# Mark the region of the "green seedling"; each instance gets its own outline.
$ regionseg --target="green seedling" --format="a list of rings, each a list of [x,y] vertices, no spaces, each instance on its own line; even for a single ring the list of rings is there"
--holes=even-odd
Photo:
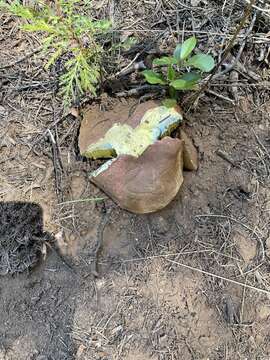
[[[162,71],[158,72],[151,70],[145,70],[142,72],[146,80],[150,84],[156,84],[164,86],[168,89],[169,96],[170,98],[165,100],[164,103],[168,107],[176,105],[177,99],[178,91],[193,90],[198,89],[198,84],[202,77],[202,73],[209,72],[214,68],[215,64],[214,60],[211,55],[200,53],[192,55],[192,53],[196,46],[197,42],[196,38],[193,36],[182,43],[177,45],[172,56],[165,56],[160,58],[154,59],[153,64],[158,67],[166,67],[166,74]]]
[[[89,8],[89,0],[61,0],[55,1],[54,5],[49,6],[43,1],[36,1],[32,7],[22,5],[18,0],[9,2],[0,0],[0,7],[5,9],[12,14],[23,19],[25,23],[21,26],[24,31],[34,32],[43,35],[41,52],[46,62],[45,68],[47,69],[54,65],[59,59],[64,65],[64,70],[60,78],[60,93],[63,97],[65,106],[77,101],[84,93],[90,93],[95,96],[97,87],[100,81],[101,71],[101,62],[103,49],[98,40],[111,29],[111,25],[110,21],[104,20],[94,20],[88,15],[82,13]]]

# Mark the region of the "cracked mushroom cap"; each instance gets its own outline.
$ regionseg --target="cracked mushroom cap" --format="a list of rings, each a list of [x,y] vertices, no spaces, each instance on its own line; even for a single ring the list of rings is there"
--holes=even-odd
[[[100,188],[116,202],[122,208],[135,213],[149,213],[157,211],[165,207],[171,202],[178,192],[183,182],[183,140],[167,137],[157,141],[151,145],[138,157],[130,155],[121,155],[114,159],[108,161],[92,174],[90,180]]]

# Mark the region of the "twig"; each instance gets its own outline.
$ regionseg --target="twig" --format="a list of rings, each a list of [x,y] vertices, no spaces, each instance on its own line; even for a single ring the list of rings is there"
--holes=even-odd
[[[258,136],[255,132],[253,128],[254,137],[255,135],[256,140],[269,159],[270,161],[270,155],[268,151],[264,145],[261,141]]]
[[[255,0],[251,0],[249,4],[246,8],[243,16],[237,28],[225,50],[220,60],[214,68],[210,76],[205,83],[197,93],[189,99],[188,107],[188,111],[191,107],[193,103],[194,104],[202,93],[207,89],[209,84],[217,72],[219,68],[227,57],[234,45],[234,43],[239,34],[251,13],[252,11],[252,6],[255,2]]]
[[[133,60],[125,67],[119,71],[119,72],[114,75],[114,77],[118,77],[125,76],[136,70],[146,69],[146,67],[143,61],[135,62],[139,56],[140,54],[141,53],[137,53]]]
[[[208,90],[210,89],[206,90],[206,93],[208,93],[217,97],[225,101],[229,102],[234,105],[235,105],[235,101],[227,97],[217,93],[212,90]]]
[[[194,216],[197,218],[210,217],[222,218],[230,220],[240,225],[244,228],[249,231],[253,234],[255,234],[260,244],[262,254],[261,255],[261,261],[264,261],[265,257],[265,254],[264,245],[261,238],[260,237],[255,230],[256,229],[253,229],[249,226],[243,223],[239,220],[232,217],[226,215],[216,214],[201,214],[203,215],[198,215]]]
[[[265,9],[262,8],[257,6],[258,5],[252,4],[252,7],[257,10],[261,12],[266,16],[270,18],[270,8],[269,10]],[[244,1],[248,4],[252,3],[250,2],[252,1],[246,0]]]
[[[231,283],[259,292],[269,295],[270,295],[270,291],[264,289],[258,288],[254,286],[245,284],[246,283],[239,282],[235,280],[227,278],[224,277],[210,272],[181,263],[173,260],[167,259],[165,259],[169,262],[180,266],[191,270],[197,272],[201,273],[205,275],[220,279],[225,281]]]
[[[1,70],[9,68],[14,66],[15,65],[19,64],[19,63],[24,61],[26,60],[35,54],[39,52],[42,48],[41,46],[36,49],[35,49],[31,52],[20,58],[15,61],[12,62],[6,65],[1,66],[0,69]]]
[[[52,157],[54,169],[55,181],[55,185],[57,197],[63,200],[63,196],[61,188],[61,181],[59,178],[58,171],[62,172],[61,171],[62,166],[61,164],[61,160],[59,160],[58,155],[58,149],[56,140],[52,133],[50,129],[48,129],[47,132],[48,133],[51,144],[52,153]],[[58,166],[59,163],[59,165],[61,166]],[[59,167],[60,167],[60,171],[59,168]]]
[[[212,249],[203,249],[205,250],[187,251],[183,251],[175,253],[164,254],[160,255],[155,255],[144,257],[139,257],[130,259],[122,260],[122,263],[133,262],[139,261],[143,261],[150,260],[158,258],[174,257],[178,257],[180,256],[193,254],[198,253],[214,252],[213,251]]]
[[[85,199],[69,200],[70,201],[61,202],[57,204],[59,206],[71,204],[78,203],[90,202],[95,201],[101,201],[106,199],[104,198],[85,198]]]
[[[222,158],[224,160],[228,162],[233,166],[235,167],[237,166],[233,159],[229,156],[226,152],[219,149],[216,152],[216,154]]]
[[[95,277],[98,277],[99,274],[98,269],[98,259],[100,251],[102,247],[103,241],[103,237],[104,231],[110,219],[111,211],[112,213],[112,208],[110,208],[110,209],[106,211],[106,213],[102,218],[99,225],[97,235],[97,244],[94,253],[93,269],[92,272]]]
[[[143,94],[147,91],[161,92],[165,90],[160,86],[154,85],[146,85],[148,84],[140,86],[126,91],[116,93],[115,95],[118,97],[122,97],[137,96]]]
[[[241,325],[243,321],[244,305],[245,301],[246,289],[246,285],[243,289],[242,298],[241,305],[240,314],[239,318],[240,316],[240,323]],[[247,281],[247,276],[245,279],[245,286]]]
[[[57,81],[55,80],[48,80],[50,81],[38,82],[33,82],[29,84],[16,87],[15,90],[18,91],[25,91],[31,89],[37,89],[41,88],[47,90],[49,88],[51,88],[56,85]]]
[[[216,36],[221,36],[225,38],[232,38],[234,34],[226,34],[219,32],[214,32],[195,30],[186,30],[185,28],[185,33],[190,34],[195,34],[208,37],[209,35]],[[255,41],[255,40],[259,41],[254,43],[265,43],[263,44],[270,42],[270,41],[269,37],[263,35],[266,35],[263,33],[255,33],[257,34],[251,36],[251,39]],[[154,33],[160,33],[160,32],[164,33],[164,30],[156,29],[140,29],[134,28],[133,30],[134,32],[143,33],[149,33],[147,32]],[[125,29],[114,29],[113,32],[124,32],[127,30]],[[241,38],[240,39],[245,37],[245,35],[239,34],[238,33],[237,38]],[[178,35],[178,31],[174,30],[175,35]]]
[[[211,78],[215,79],[224,75],[232,70],[236,65],[239,61],[243,51],[246,45],[247,40],[254,26],[257,16],[256,11],[253,16],[252,20],[248,29],[246,32],[245,37],[245,39],[243,40],[239,50],[236,56],[229,66],[227,66],[226,69],[215,75]]]

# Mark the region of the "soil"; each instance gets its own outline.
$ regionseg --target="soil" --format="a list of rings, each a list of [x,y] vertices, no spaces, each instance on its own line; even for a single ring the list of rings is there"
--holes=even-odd
[[[186,115],[184,128],[198,149],[200,163],[198,171],[184,173],[184,184],[171,204],[160,212],[146,215],[135,215],[121,209],[87,179],[89,171],[100,164],[79,157],[77,143],[80,121],[69,114],[63,116],[48,75],[40,70],[41,65],[37,59],[29,58],[24,66],[19,63],[0,73],[3,90],[0,106],[0,168],[0,199],[2,203],[15,202],[38,204],[43,210],[43,231],[52,235],[39,243],[39,261],[34,268],[27,266],[24,272],[0,276],[0,360],[119,360],[234,359],[270,359],[270,278],[269,274],[270,200],[270,105],[269,94],[258,91],[241,93],[238,106],[208,94],[202,96],[195,109]],[[2,38],[1,57],[5,59],[4,64],[11,63],[33,48],[33,39],[21,33],[16,22],[7,16],[4,29],[6,34],[14,33],[13,38]],[[108,96],[100,98],[98,103],[104,110],[112,108],[116,100]],[[123,101],[130,108],[129,99]]]

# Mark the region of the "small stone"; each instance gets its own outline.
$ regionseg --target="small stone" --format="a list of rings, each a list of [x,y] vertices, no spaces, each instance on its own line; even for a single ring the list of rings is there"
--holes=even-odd
[[[256,244],[246,235],[239,232],[237,232],[234,236],[234,241],[237,247],[239,253],[242,258],[246,264],[250,263],[252,260],[256,255]]]
[[[183,139],[184,144],[183,155],[184,169],[193,171],[198,169],[198,153],[192,141],[185,132],[181,129],[180,132],[180,137],[182,141]]]
[[[72,196],[73,201],[81,198],[84,192],[87,185],[87,182],[85,177],[80,173],[76,174],[74,174],[71,179],[71,184],[70,184]]]
[[[261,334],[256,334],[255,341],[256,339],[256,344],[257,346],[262,344],[264,340],[263,336],[259,335]]]
[[[155,220],[153,225],[156,232],[161,235],[164,235],[169,232],[169,225],[167,221],[162,216],[158,216]]]
[[[259,310],[258,313],[259,317],[261,320],[265,320],[268,319],[269,315],[270,317],[270,306],[268,305],[262,305]]]

